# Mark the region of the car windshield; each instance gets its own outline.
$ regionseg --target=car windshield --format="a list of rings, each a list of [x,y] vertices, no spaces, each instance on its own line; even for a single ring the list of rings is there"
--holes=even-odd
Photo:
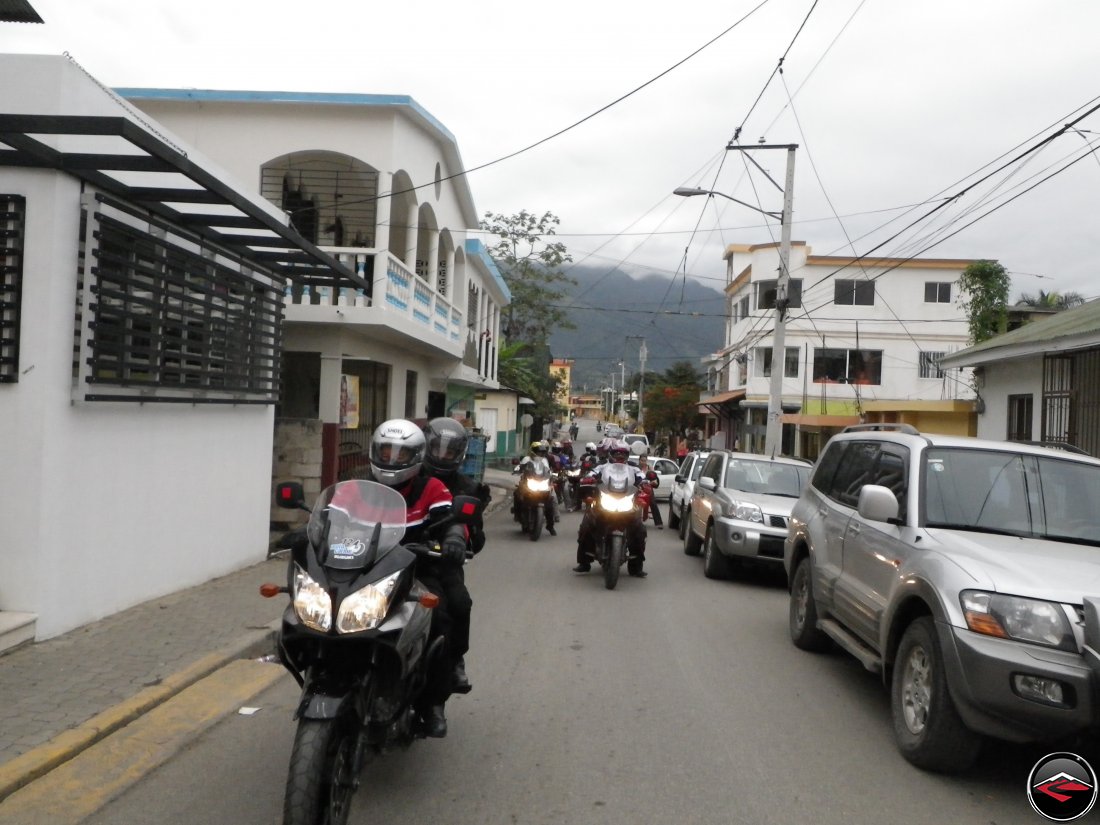
[[[926,451],[923,504],[925,525],[1027,536],[1100,545],[1100,512],[1095,505],[1100,498],[1100,466],[1090,463],[1040,456],[985,450],[935,448]]]
[[[799,466],[766,461],[731,459],[726,469],[725,482],[723,486],[744,492],[791,497],[798,498],[808,479],[810,466]]]

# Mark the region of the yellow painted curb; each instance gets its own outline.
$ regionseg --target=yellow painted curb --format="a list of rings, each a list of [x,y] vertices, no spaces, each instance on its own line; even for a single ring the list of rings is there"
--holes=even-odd
[[[75,825],[88,817],[170,759],[191,740],[282,678],[286,672],[279,665],[237,659],[191,685],[158,706],[14,793],[0,804],[0,821],[11,821],[33,825]]]

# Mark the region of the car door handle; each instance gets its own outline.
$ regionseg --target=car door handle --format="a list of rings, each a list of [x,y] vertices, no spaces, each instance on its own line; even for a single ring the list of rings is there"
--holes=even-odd
[[[861,528],[857,525],[850,525],[848,528],[848,532],[850,535],[857,536],[861,533]]]

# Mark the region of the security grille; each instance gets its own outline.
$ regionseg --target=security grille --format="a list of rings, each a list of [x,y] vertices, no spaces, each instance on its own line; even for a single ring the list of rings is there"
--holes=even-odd
[[[282,281],[148,213],[101,195],[86,195],[74,371],[76,400],[208,403],[276,403],[278,391],[282,294]]]
[[[17,195],[0,195],[0,383],[14,383],[18,381],[19,371],[19,353],[21,290],[23,270],[23,250],[25,215],[25,198]]]

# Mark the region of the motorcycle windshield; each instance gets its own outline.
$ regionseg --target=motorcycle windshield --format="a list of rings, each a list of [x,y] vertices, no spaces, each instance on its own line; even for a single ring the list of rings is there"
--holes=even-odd
[[[404,535],[406,526],[406,502],[396,490],[373,481],[352,480],[335,484],[322,491],[313,509],[307,528],[307,534],[323,565],[335,569],[360,569],[381,558],[398,545]],[[376,548],[371,553],[372,543]]]
[[[632,486],[633,475],[627,465],[611,464],[606,471],[605,489],[610,492],[619,493],[626,493]]]
[[[525,466],[525,475],[540,478],[548,478],[551,472],[549,463],[547,459],[539,457],[534,459]]]

